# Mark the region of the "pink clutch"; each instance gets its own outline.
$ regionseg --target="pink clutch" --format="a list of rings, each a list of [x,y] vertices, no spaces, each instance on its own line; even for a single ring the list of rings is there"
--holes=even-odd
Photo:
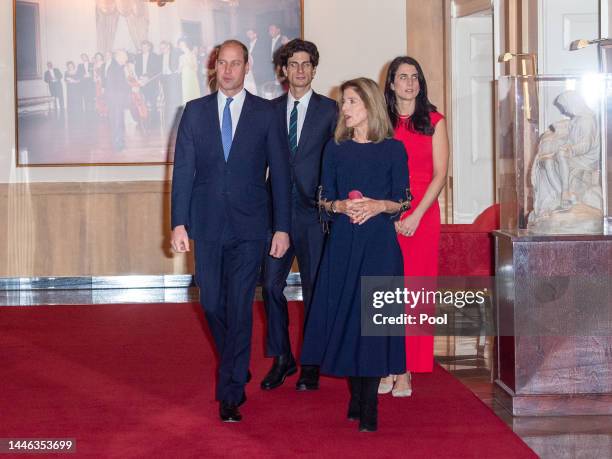
[[[363,198],[363,194],[359,191],[357,190],[353,190],[348,193],[348,198],[352,200],[357,199],[359,199]]]

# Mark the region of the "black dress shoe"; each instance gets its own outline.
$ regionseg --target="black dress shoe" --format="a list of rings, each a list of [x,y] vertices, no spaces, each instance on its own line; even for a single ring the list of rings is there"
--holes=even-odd
[[[373,432],[377,431],[377,406],[374,402],[374,404],[366,402],[361,404],[359,422],[359,432]]]
[[[319,366],[303,365],[301,369],[300,377],[296,383],[296,390],[300,391],[317,390],[319,387]]]
[[[355,398],[351,398],[349,404],[347,416],[348,420],[353,421],[359,421],[360,419],[360,413],[361,413],[359,401],[354,399]]]
[[[359,426],[359,432],[375,432],[377,429],[378,409],[378,396],[377,392],[380,381],[380,378],[370,377],[361,377],[361,392],[360,390],[361,399]]]
[[[361,377],[349,377],[349,386],[351,395],[347,414],[347,418],[351,421],[359,421],[361,413]]]
[[[272,367],[261,383],[261,388],[264,390],[270,390],[281,386],[284,382],[287,376],[294,375],[297,371],[297,366],[294,358],[292,354],[280,356],[274,358],[274,362]]]
[[[219,411],[220,417],[223,422],[240,422],[242,419],[242,415],[241,415],[237,404],[229,402],[222,401],[220,404]]]

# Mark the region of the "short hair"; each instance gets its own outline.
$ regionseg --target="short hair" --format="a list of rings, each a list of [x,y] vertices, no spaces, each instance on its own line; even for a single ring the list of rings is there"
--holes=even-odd
[[[384,96],[376,82],[368,78],[362,77],[346,81],[340,87],[339,105],[342,105],[344,91],[349,88],[354,90],[364,103],[367,112],[368,120],[368,130],[367,139],[375,143],[379,143],[386,139],[394,137],[394,131],[387,113]],[[334,137],[336,143],[343,141],[352,139],[353,135],[353,129],[347,127],[344,117],[340,116],[335,132]]]
[[[285,45],[284,45],[280,54],[280,64],[282,67],[286,67],[289,59],[297,52],[304,52],[308,53],[310,57],[310,61],[314,67],[317,67],[319,62],[319,53],[317,47],[314,43],[297,38],[290,41]]]
[[[235,45],[241,48],[242,51],[245,64],[248,63],[249,59],[249,52],[247,47],[240,41],[236,39],[229,39],[225,41],[219,46],[219,50],[217,56],[217,60],[224,46]]]

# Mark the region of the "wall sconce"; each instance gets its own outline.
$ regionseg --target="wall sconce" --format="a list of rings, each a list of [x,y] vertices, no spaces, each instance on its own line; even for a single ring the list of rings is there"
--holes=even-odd
[[[600,39],[595,39],[591,40],[581,39],[575,40],[570,43],[569,50],[574,51],[584,48],[593,44],[597,44],[601,46],[608,46],[612,45],[612,39],[608,38],[604,38]]]
[[[156,6],[162,7],[166,5],[167,3],[171,3],[175,1],[173,0],[149,0],[150,3],[155,3],[158,5]]]
[[[581,39],[575,40],[570,43],[569,50],[572,51],[576,51],[587,47],[594,44],[598,44],[599,58],[599,67],[601,72],[608,72],[607,66],[605,49],[611,47],[612,47],[612,39],[608,38],[601,38],[599,39],[591,39],[593,40]]]
[[[526,78],[522,80],[524,95],[525,93],[524,108],[525,116],[529,122],[535,122],[538,118],[537,112],[538,108],[537,97],[537,86]],[[537,75],[537,55],[532,53],[516,53],[506,52],[498,57],[498,63],[506,63],[515,58],[521,60],[521,76],[525,76],[529,75],[527,68],[527,61],[531,62],[533,75]]]
[[[522,75],[528,75],[526,60],[530,61],[532,65],[532,70],[534,75],[538,73],[537,70],[537,55],[532,53],[516,53],[506,52],[498,57],[498,62],[503,63],[508,62],[515,58],[521,59]]]

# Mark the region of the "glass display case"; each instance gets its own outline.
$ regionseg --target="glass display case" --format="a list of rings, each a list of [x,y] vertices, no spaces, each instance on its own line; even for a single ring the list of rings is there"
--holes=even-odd
[[[501,229],[528,234],[600,234],[609,232],[610,206],[609,166],[612,141],[607,134],[612,131],[612,113],[608,113],[609,106],[612,110],[612,74],[591,74],[576,76],[502,76],[498,84],[496,177],[497,197],[500,204]]]

